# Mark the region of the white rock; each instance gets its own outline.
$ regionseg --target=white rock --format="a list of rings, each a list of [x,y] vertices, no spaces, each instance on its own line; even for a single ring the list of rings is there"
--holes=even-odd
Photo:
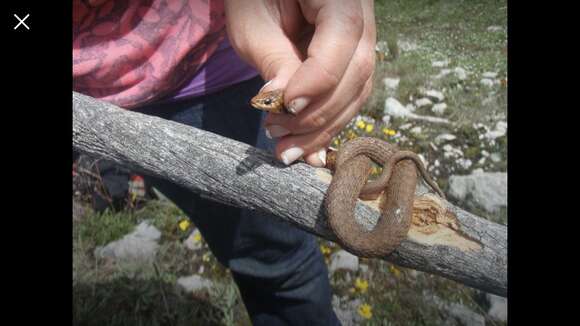
[[[500,26],[494,25],[493,26],[489,26],[487,29],[488,32],[494,32],[501,31],[504,29]]]
[[[443,101],[445,97],[444,96],[442,92],[435,90],[426,90],[424,93],[424,95],[439,102]]]
[[[354,326],[359,325],[362,321],[362,317],[358,313],[358,308],[363,302],[359,299],[355,299],[351,301],[347,298],[343,298],[342,300],[333,294],[332,305],[336,315],[339,320],[341,325],[346,326]]]
[[[387,89],[393,89],[391,90],[397,89],[398,85],[399,85],[400,79],[398,78],[387,78],[383,79],[383,81],[384,84]]]
[[[433,103],[429,98],[420,98],[415,101],[415,104],[418,108],[426,106],[430,106],[434,104]]]
[[[453,71],[450,69],[443,69],[436,75],[432,77],[435,79],[440,79],[450,74]]]
[[[432,112],[433,112],[439,115],[443,114],[444,112],[447,108],[447,104],[445,103],[438,103],[432,106],[434,107],[431,108]]]
[[[463,80],[465,80],[467,77],[467,71],[464,69],[460,67],[456,67],[454,70],[454,72],[458,79]]]
[[[407,124],[400,125],[399,128],[401,130],[406,130],[412,127],[414,125],[411,123],[405,123]]]
[[[501,207],[507,207],[507,173],[497,172],[490,173],[486,172],[482,172],[478,171],[466,176],[451,176],[449,179],[449,195],[459,200],[468,200],[489,212],[494,213],[499,211]]]
[[[490,155],[489,152],[485,151],[487,150],[483,150],[482,149],[481,154],[483,157],[488,157]]]
[[[446,133],[447,134],[441,134],[437,136],[436,135],[435,142],[438,144],[444,141],[451,141],[456,139],[457,137],[454,135]]]
[[[483,78],[494,79],[497,77],[497,73],[495,72],[486,72],[482,74],[482,76]]]
[[[447,60],[443,60],[439,61],[432,61],[432,67],[440,68],[447,67],[449,63],[449,61]]]
[[[494,319],[504,322],[507,321],[507,300],[508,299],[491,294],[486,294],[487,299],[490,303],[490,307],[488,311],[488,315]]]
[[[413,112],[415,111],[416,107],[411,103],[407,104],[405,107],[408,111]]]
[[[498,153],[492,153],[490,157],[491,160],[495,163],[497,163],[501,161],[501,155]]]
[[[434,166],[437,167],[441,166],[440,165],[440,164],[439,160],[435,160],[434,162]]]
[[[389,115],[384,115],[382,118],[382,120],[385,125],[389,125],[390,124],[391,116]]]
[[[419,48],[418,44],[412,41],[403,40],[399,40],[397,43],[398,47],[403,51],[407,52],[408,51],[414,51],[418,49]]]
[[[495,83],[492,79],[484,78],[480,80],[480,83],[485,86],[490,87],[492,87]]]
[[[458,165],[464,169],[468,169],[472,165],[472,161],[469,159],[460,158],[456,161]]]
[[[340,250],[331,255],[330,261],[329,272],[333,273],[338,270],[341,269],[354,272],[358,270],[359,262],[359,258],[356,256],[344,250]]]
[[[154,227],[148,224],[148,222],[144,221],[131,233],[116,241],[110,243],[103,247],[97,247],[94,252],[95,256],[101,258],[108,258],[117,260],[123,262],[146,262],[150,261],[154,258],[159,246],[157,242],[161,235],[161,232]]]
[[[494,129],[495,130],[487,131],[483,136],[489,140],[493,140],[499,137],[506,135],[507,131],[507,122],[503,121],[498,121]]]
[[[360,263],[359,268],[362,274],[364,274],[368,273],[369,269],[369,266],[366,264],[361,264]]]
[[[386,99],[385,103],[384,114],[390,115],[396,117],[404,117],[408,116],[411,112],[399,102],[399,101],[392,97],[390,97]]]
[[[213,282],[198,275],[191,275],[193,276],[181,277],[177,279],[177,285],[183,290],[188,293],[192,292],[196,292],[204,289],[208,289],[213,286]]]
[[[413,134],[418,135],[416,134],[421,134],[422,130],[423,129],[419,126],[417,126],[413,128],[409,131]]]

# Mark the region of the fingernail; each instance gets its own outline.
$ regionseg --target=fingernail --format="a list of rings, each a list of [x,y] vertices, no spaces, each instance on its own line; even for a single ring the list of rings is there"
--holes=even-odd
[[[262,92],[264,89],[265,88],[272,83],[273,79],[265,83],[261,89],[260,89],[258,93]]]
[[[322,162],[322,166],[325,166],[326,164],[326,149],[322,149],[318,151],[318,156],[321,162]]]
[[[289,104],[289,105],[288,109],[291,113],[296,114],[303,110],[309,103],[310,100],[306,98],[302,97],[292,100]]]
[[[270,140],[272,137],[276,138],[284,136],[290,134],[290,131],[283,127],[278,125],[272,125],[266,128],[266,134],[269,135]]]
[[[265,133],[265,134],[267,138],[272,139],[272,135],[271,137],[269,130],[266,128],[264,129]]]
[[[289,149],[288,149],[281,154],[282,159],[284,163],[284,164],[288,165],[296,160],[302,156],[304,152],[301,148],[297,147],[293,147]]]

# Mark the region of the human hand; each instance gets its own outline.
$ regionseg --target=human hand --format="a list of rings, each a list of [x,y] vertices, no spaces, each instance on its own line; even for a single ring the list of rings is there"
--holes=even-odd
[[[264,123],[271,137],[279,138],[274,154],[287,165],[301,157],[312,166],[324,166],[326,158],[326,149],[332,140],[359,111],[371,92],[375,58],[376,27],[372,0],[353,1],[323,0],[225,0],[228,33],[231,43],[238,54],[257,69],[265,80],[269,81],[261,91],[284,89],[285,106],[296,114],[269,114]]]

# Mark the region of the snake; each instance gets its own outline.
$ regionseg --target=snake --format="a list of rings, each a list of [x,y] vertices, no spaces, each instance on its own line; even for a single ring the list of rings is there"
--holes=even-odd
[[[411,151],[401,150],[395,145],[374,137],[357,137],[343,144],[338,151],[327,150],[327,159],[325,167],[331,171],[333,176],[325,196],[324,203],[329,226],[344,249],[360,257],[371,258],[384,257],[391,254],[406,238],[411,225],[414,198],[419,173],[425,181],[442,199],[446,196],[430,177],[418,155]],[[278,114],[292,114],[284,105],[283,88],[272,91],[258,93],[249,103],[257,109]],[[355,208],[359,198],[367,200],[372,199],[379,199],[380,217],[372,230],[365,229],[355,218]],[[373,180],[369,180],[373,162],[383,167],[381,174]]]

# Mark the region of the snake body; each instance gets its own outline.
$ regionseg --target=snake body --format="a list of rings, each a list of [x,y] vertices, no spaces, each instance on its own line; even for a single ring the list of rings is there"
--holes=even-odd
[[[383,257],[393,252],[407,236],[411,223],[413,205],[418,175],[417,170],[433,190],[444,198],[444,194],[429,176],[417,154],[409,151],[400,151],[397,147],[379,139],[367,137],[360,137],[349,141],[343,145],[337,153],[329,152],[327,159],[327,166],[334,174],[326,194],[324,203],[331,230],[335,233],[339,243],[347,250],[360,257]],[[367,231],[355,220],[354,211],[358,198],[369,199],[380,197],[381,216],[373,230]],[[275,93],[259,93],[250,103],[256,108],[275,113],[283,113],[287,110],[278,106],[283,104],[283,98]],[[384,167],[383,171],[377,179],[366,184],[372,168],[372,161]],[[278,94],[283,94],[282,90],[277,90]]]

